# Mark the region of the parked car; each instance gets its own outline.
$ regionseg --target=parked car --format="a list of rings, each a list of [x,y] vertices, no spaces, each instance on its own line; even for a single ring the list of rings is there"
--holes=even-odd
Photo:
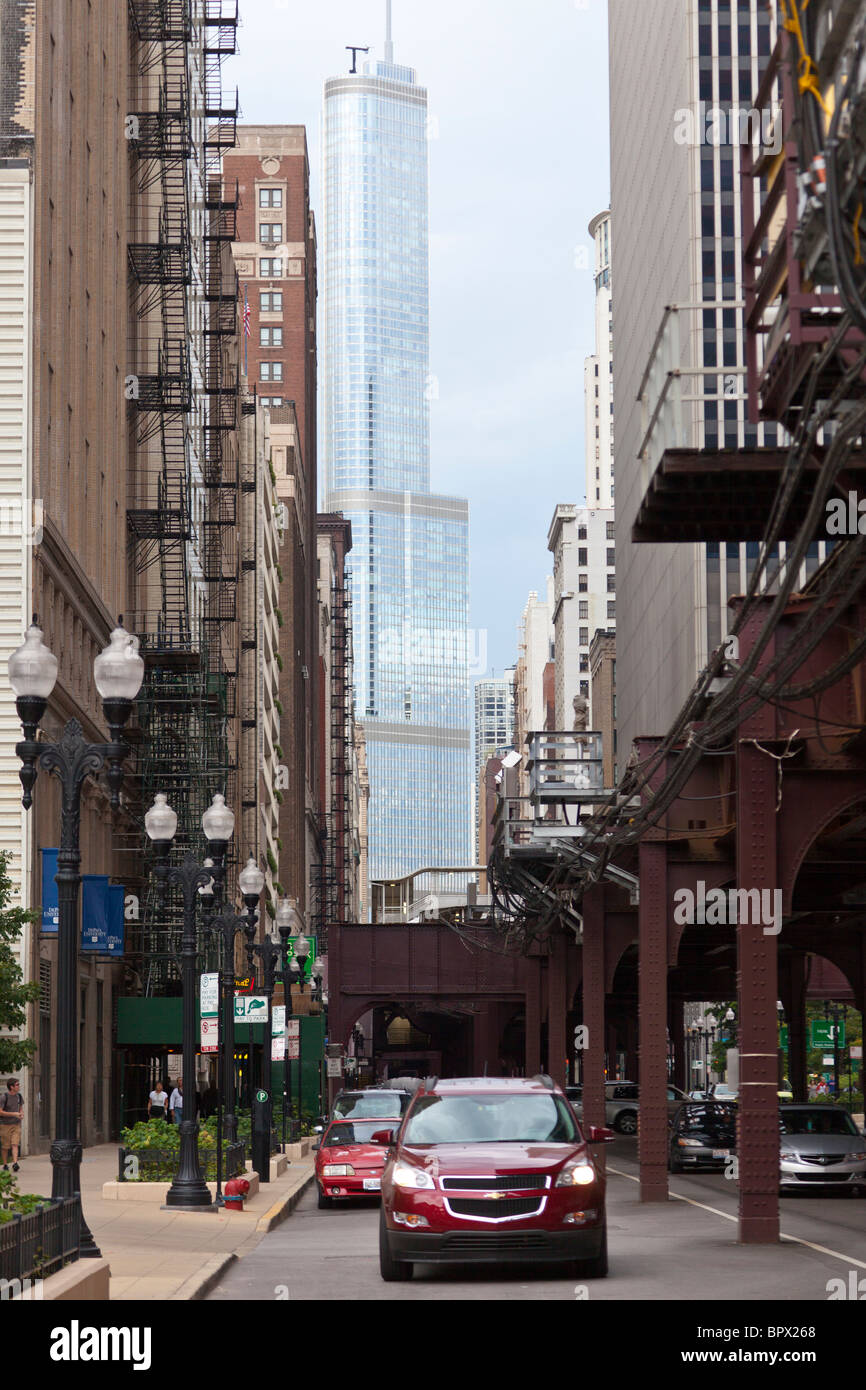
[[[382,1146],[373,1139],[374,1133],[382,1129],[382,1117],[363,1120],[338,1120],[330,1122],[316,1146],[315,1172],[318,1190],[318,1209],[328,1208],[343,1200],[375,1195],[380,1192],[385,1156]]]
[[[784,1104],[780,1106],[781,1151],[780,1156],[780,1186],[782,1191],[805,1190],[848,1190],[853,1194],[866,1193],[866,1137],[860,1132],[848,1113],[834,1105],[818,1105],[814,1104]]]
[[[393,1089],[368,1088],[360,1090],[342,1090],[336,1095],[330,1119],[362,1119],[366,1118],[399,1119],[405,1112],[411,1097],[411,1092]]]
[[[738,1088],[733,1087],[725,1083],[714,1083],[709,1089],[708,1095],[711,1099],[719,1101],[736,1102],[739,1094]]]
[[[669,1153],[669,1170],[674,1173],[695,1169],[724,1169],[728,1161],[736,1153],[736,1105],[730,1102],[702,1101],[685,1101],[677,1110],[672,1120]]]
[[[629,1135],[636,1134],[638,1127],[639,1103],[639,1089],[636,1083],[627,1081],[617,1081],[605,1083],[605,1124],[620,1133]],[[673,1116],[679,1106],[686,1098],[685,1093],[678,1088],[669,1083],[667,1087],[667,1102],[669,1118]],[[583,1111],[582,1100],[582,1087],[567,1088],[567,1096],[574,1106],[579,1118],[582,1118]],[[574,1091],[580,1092],[579,1097],[571,1098]]]
[[[398,1131],[383,1129],[376,1137],[389,1150],[382,1182],[382,1208],[380,1218],[380,1271],[385,1282],[410,1279],[415,1263],[565,1263],[581,1277],[604,1277],[608,1269],[604,1174],[595,1165],[588,1145],[614,1138],[609,1129],[591,1128],[585,1137],[562,1090],[548,1077],[486,1078],[429,1081],[415,1096]]]

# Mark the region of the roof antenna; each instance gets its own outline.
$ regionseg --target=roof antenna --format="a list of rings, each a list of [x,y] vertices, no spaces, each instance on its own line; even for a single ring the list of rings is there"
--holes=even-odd
[[[385,59],[386,63],[393,64],[394,58],[394,48],[392,38],[392,0],[386,0],[386,26]]]

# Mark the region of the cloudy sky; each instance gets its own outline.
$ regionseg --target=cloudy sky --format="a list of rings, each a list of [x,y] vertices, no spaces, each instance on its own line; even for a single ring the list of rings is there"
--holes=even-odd
[[[471,509],[472,623],[486,635],[487,666],[498,674],[516,657],[517,623],[531,589],[542,590],[550,566],[545,537],[556,503],[584,501],[583,434],[583,359],[593,348],[593,289],[587,224],[609,201],[606,0],[393,0],[395,60],[415,67],[428,92],[430,118],[431,364],[440,396],[431,403],[433,490],[469,496]],[[314,209],[319,213],[322,85],[326,77],[349,72],[348,44],[371,46],[370,58],[383,57],[385,0],[241,0],[240,54],[225,66],[226,85],[238,85],[245,122],[306,124],[310,144]]]

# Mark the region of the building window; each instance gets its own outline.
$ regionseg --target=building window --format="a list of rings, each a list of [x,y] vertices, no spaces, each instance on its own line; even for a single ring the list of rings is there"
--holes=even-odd
[[[263,362],[260,364],[261,378],[262,381],[283,381],[283,364],[280,362]]]
[[[615,566],[615,548],[607,548],[607,557],[606,561],[607,565],[611,567]]]
[[[589,656],[586,654],[580,654],[580,673],[589,673]]]
[[[268,327],[264,326],[260,328],[260,346],[267,347],[283,347],[283,331],[282,327]]]
[[[616,579],[614,574],[608,574],[607,579],[607,592],[615,592],[616,584]]]
[[[579,603],[579,618],[582,619],[588,620],[589,615],[588,610],[588,601],[582,600]]]
[[[578,525],[578,539],[583,540],[587,539],[587,529],[585,525]]]
[[[579,592],[588,592],[588,582],[586,573],[581,573],[578,577],[578,586]]]
[[[283,204],[283,192],[282,188],[259,188],[259,207],[264,208],[282,208]]]
[[[278,243],[283,240],[283,225],[276,223],[264,223],[259,225],[259,240],[263,243]]]
[[[579,646],[588,646],[589,641],[588,634],[588,627],[580,627],[579,632]]]
[[[609,520],[606,524],[606,538],[610,540],[615,538],[615,523]]]
[[[589,698],[589,681],[580,681],[580,694],[585,698]]]
[[[283,296],[282,292],[269,291],[260,291],[260,310],[263,312],[282,312],[283,306]]]
[[[616,607],[615,602],[608,602],[607,609],[607,615],[609,620],[615,619],[616,615],[615,609]]]
[[[578,564],[585,567],[588,563],[587,554],[587,547],[579,547],[578,552]]]
[[[282,277],[282,258],[262,258],[260,261],[260,274],[261,278]]]
[[[260,404],[264,407],[281,407],[284,403],[284,399],[280,396],[269,397],[263,396],[259,398]]]

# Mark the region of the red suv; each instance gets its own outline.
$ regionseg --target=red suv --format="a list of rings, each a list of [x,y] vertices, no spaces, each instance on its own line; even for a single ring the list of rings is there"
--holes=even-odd
[[[483,1078],[427,1081],[416,1094],[398,1130],[381,1129],[372,1137],[390,1148],[382,1179],[382,1208],[380,1222],[380,1271],[385,1282],[410,1279],[414,1263],[491,1263],[565,1262],[581,1277],[603,1277],[607,1272],[607,1253],[604,1175],[595,1165],[580,1126],[563,1092],[548,1076],[529,1079]],[[590,1128],[587,1141],[597,1143],[616,1138],[610,1130]]]

